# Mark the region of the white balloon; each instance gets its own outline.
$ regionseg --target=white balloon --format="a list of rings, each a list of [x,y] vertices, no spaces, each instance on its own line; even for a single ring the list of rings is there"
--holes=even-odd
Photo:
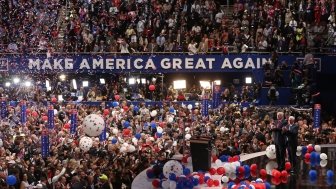
[[[120,153],[123,153],[127,151],[125,150],[127,150],[125,146],[122,146],[120,149]]]
[[[58,112],[57,109],[54,109],[54,115],[57,115]]]
[[[161,127],[157,127],[157,131],[158,133],[162,133],[163,132],[163,128]]]
[[[91,114],[91,115],[86,116],[84,120],[82,126],[83,124],[83,129],[84,133],[88,135],[89,136],[99,136],[103,131],[105,127],[105,123],[103,118],[99,115],[95,114]]]
[[[168,117],[168,122],[171,123],[175,120],[174,119],[173,117]]]
[[[226,176],[224,176],[221,178],[222,182],[227,183],[229,180],[230,179]]]
[[[322,167],[326,167],[328,162],[327,160],[321,160],[320,163],[321,168]]]
[[[270,159],[276,159],[275,145],[269,145],[266,149],[266,156]]]
[[[176,182],[174,181],[170,181],[169,184],[169,189],[176,189]]]
[[[316,152],[321,152],[321,146],[319,145],[315,145],[314,148]]]
[[[125,143],[122,144],[122,146],[127,147],[129,146],[129,144],[125,142]]]
[[[167,180],[166,180],[162,182],[162,188],[165,189],[170,189],[170,182]]]
[[[221,166],[222,165],[222,161],[219,159],[218,158],[215,162],[215,163],[217,166]]]
[[[301,151],[297,151],[296,154],[296,156],[301,156],[302,154],[302,152]]]
[[[321,153],[320,155],[320,159],[323,160],[327,160],[328,157],[327,156],[325,153]]]
[[[189,133],[190,131],[190,127],[186,127],[185,130],[186,133]]]
[[[193,108],[192,104],[190,104],[186,107],[190,110]]]
[[[302,150],[302,146],[297,146],[297,152],[301,152]]]
[[[273,161],[269,161],[266,165],[266,170],[267,174],[272,175],[272,170],[278,168],[278,166],[277,162]]]
[[[110,135],[109,132],[106,132],[106,138],[109,138]]]
[[[150,113],[151,117],[155,117],[157,115],[157,111],[155,110],[154,110]]]
[[[118,134],[118,129],[116,128],[115,127],[112,131],[113,134],[116,135]]]
[[[175,160],[171,160],[167,162],[166,161],[165,166],[164,164],[162,171],[163,169],[163,175],[167,178],[169,178],[169,176],[172,172],[173,173],[178,177],[182,175],[183,173],[183,168],[181,163]]]
[[[186,134],[185,137],[186,140],[188,140],[192,137],[191,136],[190,134]]]
[[[128,152],[134,152],[136,150],[135,146],[131,145],[129,145],[128,148]]]
[[[132,143],[137,143],[138,141],[138,139],[134,137],[132,139]]]
[[[225,128],[224,127],[220,127],[220,132],[224,133],[225,132]]]
[[[80,149],[81,149],[85,152],[89,151],[93,144],[93,140],[89,137],[84,136],[84,137],[81,138],[79,144]]]

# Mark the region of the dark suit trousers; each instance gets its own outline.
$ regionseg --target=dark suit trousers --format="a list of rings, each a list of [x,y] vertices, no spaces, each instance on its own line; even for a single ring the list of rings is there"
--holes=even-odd
[[[286,149],[285,144],[275,144],[276,152],[276,158],[278,166],[278,170],[281,171],[285,169],[285,155]]]
[[[297,144],[294,142],[289,142],[288,144],[287,151],[288,149],[289,162],[291,163],[292,169],[293,170],[295,170],[296,166],[296,158]]]

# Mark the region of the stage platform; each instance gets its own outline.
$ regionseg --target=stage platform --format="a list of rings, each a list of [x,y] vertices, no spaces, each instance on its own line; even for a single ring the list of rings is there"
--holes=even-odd
[[[279,183],[273,179],[271,175],[267,176],[267,182],[271,183],[271,188],[282,189],[331,189],[335,188],[336,189],[336,185],[334,181],[327,181],[327,171],[329,170],[336,171],[336,144],[326,144],[321,146],[321,153],[326,153],[328,157],[328,162],[326,167],[322,167],[319,165],[313,167],[308,163],[305,162],[303,157],[297,157],[298,159],[297,169],[294,175],[290,175],[287,180]],[[250,165],[254,163],[258,165],[258,169],[265,169],[270,175],[271,170],[267,170],[268,166],[276,160],[271,160],[267,157],[265,152],[257,152],[259,153],[248,154],[240,156],[240,160],[245,164]],[[150,189],[154,188],[152,185],[152,179],[148,179],[146,175],[146,170],[143,170],[134,180],[132,184],[132,189]],[[226,184],[222,184],[221,187],[207,187],[205,184],[200,186],[194,187],[194,189],[220,189],[225,188]],[[317,174],[317,177],[316,181],[312,182],[309,176],[309,170],[316,170]],[[192,167],[191,165],[187,165],[188,169]],[[255,180],[256,178],[251,178],[248,180]],[[177,156],[176,159],[180,158],[182,157]]]

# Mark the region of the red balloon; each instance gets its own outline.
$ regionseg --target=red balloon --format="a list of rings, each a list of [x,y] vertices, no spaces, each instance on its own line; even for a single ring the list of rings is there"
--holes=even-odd
[[[267,173],[265,169],[261,169],[260,171],[260,175],[263,177],[267,176]]]
[[[288,177],[282,177],[281,180],[282,183],[287,183],[288,179]]]
[[[43,116],[42,119],[43,121],[47,121],[48,120],[48,116]]]
[[[272,176],[276,178],[280,178],[281,176],[281,175],[280,171],[274,169],[273,171],[272,169]]]
[[[203,184],[204,182],[204,176],[202,175],[200,175],[199,180],[199,184]]]
[[[114,97],[117,101],[120,100],[120,96],[119,95],[115,95]]]
[[[57,102],[57,98],[53,97],[51,100],[51,102],[56,103]]]
[[[304,158],[309,160],[310,158],[310,153],[306,153],[304,157],[306,157]]]
[[[210,168],[209,173],[212,175],[216,174],[216,169],[214,168]]]
[[[258,167],[257,168],[257,164],[252,164],[250,167],[251,172],[254,171],[256,171]]]
[[[238,173],[242,174],[246,171],[245,170],[243,166],[239,166],[238,171]]]
[[[217,173],[218,175],[222,175],[225,174],[225,170],[224,167],[221,167],[217,168]]]
[[[280,178],[272,177],[271,182],[275,185],[279,185],[281,182]]]
[[[39,114],[35,111],[33,111],[32,114],[33,117],[37,117],[38,115]]]
[[[104,115],[108,115],[109,113],[109,109],[104,109]]]
[[[159,188],[160,184],[160,181],[156,179],[152,181],[152,185],[156,188]]]
[[[233,158],[233,161],[239,161],[240,157],[237,155],[236,154]]]
[[[154,86],[153,84],[149,86],[149,90],[152,91],[156,90],[155,89],[155,84]]]
[[[70,129],[70,125],[71,124],[68,123],[64,124],[64,129]]]
[[[310,159],[304,159],[304,161],[306,164],[310,164]]]
[[[128,109],[128,106],[123,106],[124,111],[128,111],[129,107]]]
[[[123,131],[123,135],[126,136],[127,136],[131,133],[130,129],[124,129]]]
[[[309,154],[311,152],[314,151],[314,148],[311,144],[310,146],[307,146],[307,150]]]
[[[286,170],[282,170],[284,171],[281,171],[281,177],[284,177],[282,178],[286,177],[287,179],[288,174]]]
[[[214,185],[214,181],[212,179],[208,179],[207,184],[209,187],[215,186]]]
[[[229,157],[228,160],[228,162],[233,162],[233,158],[231,157]]]
[[[285,168],[288,172],[291,168],[291,163],[290,162],[286,162],[285,164]]]
[[[250,173],[253,178],[257,177],[257,172],[255,171],[251,171]]]
[[[214,180],[213,182],[214,186],[219,186],[219,184],[220,184],[218,180]]]

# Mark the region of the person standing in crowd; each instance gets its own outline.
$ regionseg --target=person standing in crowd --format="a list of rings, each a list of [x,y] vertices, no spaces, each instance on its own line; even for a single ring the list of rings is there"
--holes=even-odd
[[[298,126],[299,125],[295,124],[295,117],[291,116],[289,118],[287,127],[283,127],[283,131],[287,138],[287,147],[289,162],[291,163],[292,167],[291,173],[293,174],[296,168],[296,154],[298,143]]]
[[[277,115],[277,119],[271,126],[271,130],[273,133],[273,141],[275,145],[276,151],[276,158],[278,166],[278,170],[282,171],[285,167],[286,143],[286,138],[283,132],[283,128],[287,126],[287,123],[285,119],[284,118],[284,113],[282,112],[278,112]]]

